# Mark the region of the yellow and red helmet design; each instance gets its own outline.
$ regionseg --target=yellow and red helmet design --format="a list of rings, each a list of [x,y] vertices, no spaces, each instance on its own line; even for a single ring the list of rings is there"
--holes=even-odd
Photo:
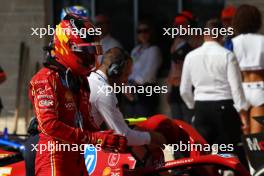
[[[71,69],[74,74],[81,75],[85,75],[92,71],[96,67],[97,63],[97,55],[101,55],[102,53],[101,45],[99,43],[99,39],[96,32],[96,29],[91,22],[87,18],[78,16],[74,14],[68,14],[56,27],[54,38],[55,58],[66,67]]]

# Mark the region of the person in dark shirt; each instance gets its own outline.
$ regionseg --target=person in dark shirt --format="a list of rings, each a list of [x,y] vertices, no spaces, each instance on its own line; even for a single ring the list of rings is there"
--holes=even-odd
[[[184,36],[177,36],[174,40],[170,50],[171,58],[171,66],[169,74],[167,80],[168,84],[170,87],[170,91],[168,97],[168,102],[170,106],[171,111],[171,115],[174,119],[178,119],[183,120],[187,122],[190,122],[193,115],[193,114],[192,110],[189,110],[182,99],[180,95],[179,87],[182,70],[183,63],[186,55],[192,50],[199,46],[200,45],[199,41],[201,41],[196,37],[198,36],[190,36],[186,35]],[[195,21],[193,16],[191,12],[187,11],[183,11],[174,18],[173,26],[177,28],[179,27],[186,28],[190,25],[191,27],[195,26]]]

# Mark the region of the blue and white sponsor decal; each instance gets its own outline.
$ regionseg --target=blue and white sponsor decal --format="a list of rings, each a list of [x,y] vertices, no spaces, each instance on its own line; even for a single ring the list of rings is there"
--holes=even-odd
[[[94,147],[89,146],[91,145],[87,145],[86,144],[84,153],[85,163],[86,167],[89,174],[92,174],[95,169],[97,162],[97,149]]]
[[[235,158],[237,157],[233,154],[227,153],[225,154],[217,154],[221,157],[226,158]]]

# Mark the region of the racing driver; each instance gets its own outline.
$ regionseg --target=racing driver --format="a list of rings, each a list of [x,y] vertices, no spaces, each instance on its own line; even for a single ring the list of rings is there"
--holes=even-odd
[[[77,16],[69,13],[60,23],[56,28],[54,39],[54,57],[49,57],[41,70],[33,77],[30,83],[29,92],[30,96],[38,122],[39,138],[35,159],[35,175],[40,176],[74,176],[88,175],[85,166],[84,158],[80,151],[76,149],[70,148],[63,149],[62,147],[57,147],[61,144],[73,146],[73,144],[78,144],[79,147],[82,144],[88,144],[99,145],[103,148],[120,152],[124,151],[126,146],[126,138],[120,135],[116,135],[111,131],[98,132],[98,129],[89,113],[90,109],[89,100],[89,89],[86,77],[95,66],[96,55],[100,55],[100,45],[97,44],[96,36],[92,35],[81,35],[80,30],[83,28],[90,31],[94,28],[92,24],[86,18]],[[46,150],[40,151],[40,146],[45,146]]]

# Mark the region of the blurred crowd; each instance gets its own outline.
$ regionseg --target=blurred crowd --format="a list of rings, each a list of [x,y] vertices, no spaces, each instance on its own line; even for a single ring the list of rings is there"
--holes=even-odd
[[[231,5],[224,8],[218,19],[211,19],[203,26],[210,29],[233,28],[233,35],[223,36],[221,34],[216,38],[209,35],[200,36],[196,35],[192,35],[178,36],[172,40],[170,45],[169,54],[164,52],[157,41],[157,31],[149,18],[140,20],[137,29],[137,45],[132,49],[131,54],[133,61],[133,65],[131,73],[128,80],[129,85],[144,86],[167,85],[169,90],[166,96],[172,118],[182,120],[192,124],[205,139],[211,144],[215,143],[224,144],[232,143],[236,146],[241,140],[242,133],[249,134],[263,132],[263,128],[254,118],[264,117],[264,36],[258,33],[262,25],[261,13],[257,7],[249,5],[242,5],[237,8]],[[119,100],[125,117],[133,117],[150,116],[161,112],[159,108],[162,96],[158,94],[154,94],[150,97],[145,94],[138,94],[130,96],[119,96]],[[108,48],[123,46],[116,40],[112,37],[109,31],[110,21],[109,17],[101,15],[96,17],[96,25],[100,26],[103,30],[103,35],[101,39],[101,43],[105,53]],[[180,26],[184,28],[191,27],[197,27],[199,22],[191,11],[183,11],[175,17],[170,27],[176,28]],[[170,67],[165,83],[161,81],[157,75],[165,69],[160,65],[170,59]],[[240,148],[237,151],[243,152]]]
[[[250,99],[253,93],[245,87],[255,87],[262,97],[261,91],[263,90],[263,53],[264,48],[262,45],[263,36],[258,33],[262,25],[261,13],[256,7],[248,5],[242,5],[238,8],[230,5],[224,8],[219,19],[211,19],[203,27],[216,28],[228,28],[232,27],[234,31],[234,35],[222,36],[220,34],[218,38],[211,37],[213,41],[217,43],[234,55],[240,67],[241,77],[236,78],[232,78],[234,82],[241,79],[241,84],[237,87],[232,88],[232,82],[227,83],[226,91],[230,91],[231,97],[221,97],[209,99],[200,99],[211,101],[231,99],[239,99],[234,102],[236,107],[236,101],[243,101],[243,97],[246,96],[246,103],[241,107],[252,117],[264,115],[264,111],[261,107],[263,106],[264,102],[260,97],[254,104]],[[133,66],[132,71],[129,77],[129,84],[135,85],[150,86],[165,84],[160,81],[158,76],[159,72],[164,72],[162,65],[163,62],[170,60],[170,68],[165,83],[168,87],[167,101],[170,107],[171,117],[191,123],[194,116],[194,107],[186,106],[188,103],[182,95],[180,90],[182,75],[182,70],[186,56],[194,50],[203,46],[207,42],[205,36],[191,35],[178,36],[171,40],[170,53],[164,53],[157,41],[157,30],[150,19],[141,19],[137,28],[137,45],[132,49],[131,54],[133,61]],[[126,96],[121,100],[124,113],[126,117],[150,116],[160,112],[159,108],[160,95],[147,96],[140,94],[129,97]],[[110,34],[110,28],[111,22],[110,17],[103,15],[96,16],[95,24],[102,29],[101,43],[104,52],[113,47],[122,47],[122,44]],[[184,28],[191,27],[196,28],[199,23],[192,12],[188,11],[183,11],[175,17],[171,25],[175,28],[180,26]],[[250,127],[252,134],[263,130],[255,121],[250,119]],[[218,76],[225,76],[216,74],[214,78],[216,82],[212,82],[212,86],[217,86],[217,84],[226,84],[222,82],[217,83]],[[192,93],[196,93],[197,88],[192,80],[188,80],[192,85]],[[239,98],[237,98],[234,92],[240,90],[240,87],[244,88]],[[201,75],[197,71],[197,76],[207,80],[210,75]],[[205,91],[205,94],[214,94],[215,89]],[[217,52],[215,52],[215,58],[212,62],[217,62]],[[224,82],[230,79],[226,76]],[[228,75],[228,69],[224,74]],[[200,98],[196,99],[194,94],[194,101]],[[246,83],[252,85],[247,86]],[[170,57],[164,56],[169,55]]]

